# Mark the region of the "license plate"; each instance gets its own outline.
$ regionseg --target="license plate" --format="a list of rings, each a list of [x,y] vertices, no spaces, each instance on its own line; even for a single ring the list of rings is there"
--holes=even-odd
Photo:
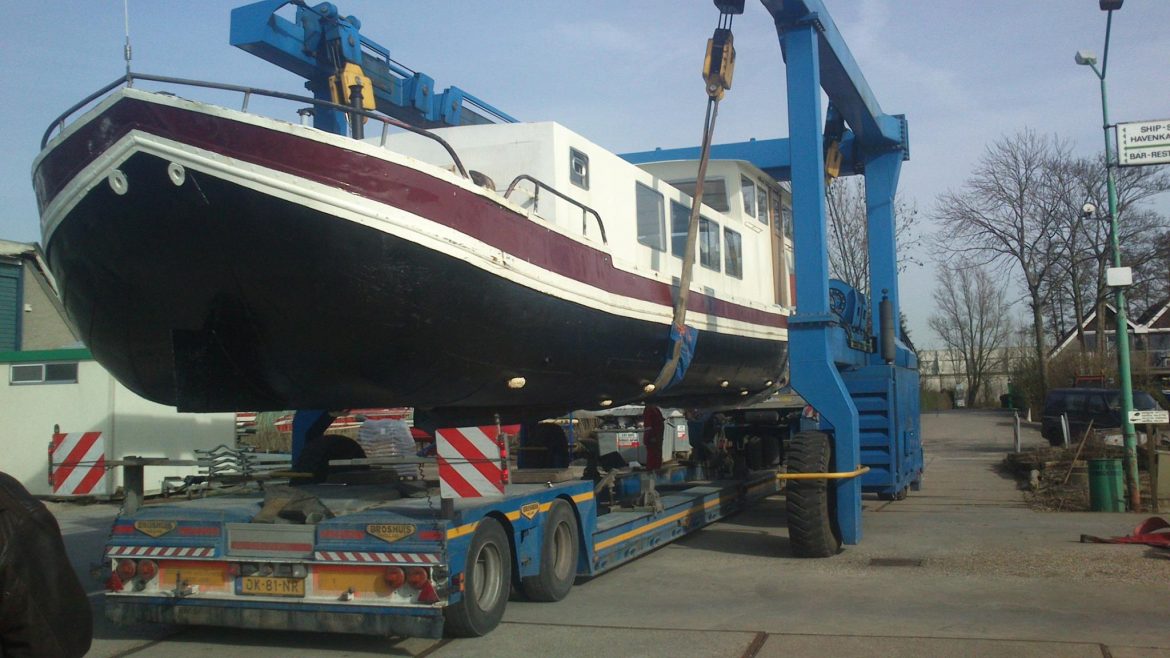
[[[240,594],[247,595],[272,596],[305,597],[305,583],[304,579],[250,576],[241,578]]]

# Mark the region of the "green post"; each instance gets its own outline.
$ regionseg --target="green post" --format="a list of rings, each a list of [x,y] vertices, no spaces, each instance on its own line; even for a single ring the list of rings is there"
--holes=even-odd
[[[1117,327],[1116,332],[1117,351],[1121,396],[1121,417],[1124,440],[1124,463],[1129,504],[1132,511],[1140,511],[1141,501],[1138,474],[1135,429],[1129,418],[1133,405],[1128,328],[1124,287],[1117,286],[1115,290]],[[1118,233],[1118,201],[1114,168],[1116,164],[1110,138],[1110,125],[1108,112],[1106,82],[1107,61],[1113,9],[1109,8],[1107,14],[1107,25],[1104,50],[1100,70],[1092,59],[1083,59],[1078,55],[1078,63],[1089,65],[1100,80],[1100,84],[1107,179],[1108,206],[1113,267],[1121,267],[1121,256]],[[1099,348],[1104,342],[1100,336],[1098,342]],[[1101,2],[1103,9],[1111,3]]]

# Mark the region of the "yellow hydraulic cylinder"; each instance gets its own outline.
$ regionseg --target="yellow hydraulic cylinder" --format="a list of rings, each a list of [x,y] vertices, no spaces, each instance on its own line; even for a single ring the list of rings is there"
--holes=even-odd
[[[340,73],[329,78],[332,103],[351,105],[351,86],[360,85],[361,89],[362,109],[369,110],[375,110],[376,106],[373,87],[370,78],[366,77],[361,67],[354,62],[347,62]]]

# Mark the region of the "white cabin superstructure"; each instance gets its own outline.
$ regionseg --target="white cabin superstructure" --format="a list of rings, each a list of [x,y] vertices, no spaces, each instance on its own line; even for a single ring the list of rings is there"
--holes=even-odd
[[[695,182],[698,161],[670,161],[634,165],[555,122],[463,126],[432,131],[450,144],[468,170],[487,176],[483,184],[503,196],[515,185],[507,199],[525,209],[532,220],[549,224],[553,229],[609,252],[616,267],[667,283],[676,282],[680,276]],[[791,196],[789,188],[746,161],[718,160],[709,162],[693,277],[693,287],[709,296],[760,309],[791,311],[793,304]],[[398,133],[386,137],[385,148],[442,167],[451,167],[451,158],[436,142],[410,133]],[[593,212],[604,226],[604,244],[600,226]],[[570,199],[559,198],[549,188]]]

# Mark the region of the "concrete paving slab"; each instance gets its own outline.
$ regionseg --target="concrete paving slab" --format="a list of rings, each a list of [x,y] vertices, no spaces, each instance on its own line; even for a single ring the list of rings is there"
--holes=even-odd
[[[752,632],[713,632],[709,631],[541,625],[504,623],[496,631],[482,638],[459,640],[444,645],[429,655],[435,658],[460,658],[539,655],[561,658],[632,658],[662,656],[674,656],[692,658],[738,658],[747,654],[750,646],[763,640],[763,635]]]
[[[859,658],[921,658],[927,656],[943,656],[950,658],[1049,658],[1056,656],[1064,658],[1102,658],[1101,648],[1098,644],[957,639],[889,637],[838,637],[799,635],[769,635],[756,656],[760,658],[775,658],[795,656],[829,656]]]
[[[1170,649],[1162,649],[1151,647],[1131,647],[1109,646],[1107,655],[1113,658],[1170,658]]]

